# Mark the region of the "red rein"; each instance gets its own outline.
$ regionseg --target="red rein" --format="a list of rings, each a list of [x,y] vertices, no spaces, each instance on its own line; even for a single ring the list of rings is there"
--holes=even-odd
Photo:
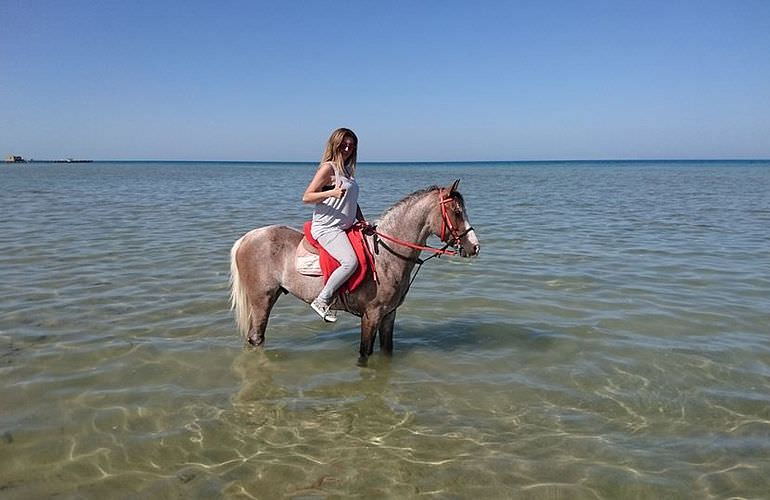
[[[429,251],[433,252],[437,254],[448,255],[455,255],[458,253],[456,251],[441,249],[425,246],[423,246],[408,242],[392,237],[386,235],[375,230],[375,234],[382,238],[393,242],[409,248],[420,250]]]

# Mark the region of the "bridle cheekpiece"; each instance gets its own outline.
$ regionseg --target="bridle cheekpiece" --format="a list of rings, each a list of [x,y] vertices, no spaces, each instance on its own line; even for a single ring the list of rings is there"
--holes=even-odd
[[[442,219],[442,224],[439,237],[440,237],[441,241],[455,248],[461,248],[461,239],[474,229],[469,227],[461,233],[459,231],[453,224],[447,209],[448,204],[455,201],[455,198],[450,193],[445,195],[442,189],[439,192],[439,204],[441,209]]]

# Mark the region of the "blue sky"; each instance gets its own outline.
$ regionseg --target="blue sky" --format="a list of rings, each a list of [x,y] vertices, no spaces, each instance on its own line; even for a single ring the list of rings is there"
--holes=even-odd
[[[360,139],[359,161],[414,161],[657,158],[770,158],[770,3],[766,1],[538,1],[464,2],[442,1],[377,2],[313,1],[260,2],[246,1],[70,1],[0,0],[0,153],[41,158],[254,160],[259,161],[316,161],[331,130],[342,125],[355,129]]]

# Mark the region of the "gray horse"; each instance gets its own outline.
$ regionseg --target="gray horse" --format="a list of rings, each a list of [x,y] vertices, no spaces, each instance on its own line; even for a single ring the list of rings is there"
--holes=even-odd
[[[381,352],[392,356],[393,346],[393,332],[396,310],[404,300],[410,284],[410,275],[429,236],[436,235],[449,245],[457,248],[461,256],[469,257],[478,255],[480,249],[478,240],[468,218],[462,195],[457,190],[459,179],[446,189],[435,186],[414,192],[388,209],[377,223],[377,231],[382,237],[370,234],[366,238],[369,247],[373,249],[377,282],[370,273],[354,291],[337,297],[331,308],[349,312],[361,318],[361,332],[359,365],[364,366],[372,353],[376,335],[379,331]],[[237,325],[246,340],[253,346],[262,346],[265,341],[265,332],[271,310],[281,293],[291,293],[308,304],[318,295],[323,285],[323,279],[298,273],[295,266],[295,252],[303,237],[303,233],[287,226],[273,225],[252,230],[236,241],[231,250],[231,302]]]

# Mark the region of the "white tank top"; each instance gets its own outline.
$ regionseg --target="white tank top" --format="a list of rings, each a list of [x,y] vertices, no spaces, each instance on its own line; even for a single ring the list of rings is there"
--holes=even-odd
[[[346,190],[342,198],[340,199],[329,197],[316,204],[313,213],[311,229],[311,233],[314,237],[332,231],[346,230],[356,222],[357,206],[359,191],[359,187],[354,177],[349,177],[334,174],[333,179],[335,186],[339,186]]]

